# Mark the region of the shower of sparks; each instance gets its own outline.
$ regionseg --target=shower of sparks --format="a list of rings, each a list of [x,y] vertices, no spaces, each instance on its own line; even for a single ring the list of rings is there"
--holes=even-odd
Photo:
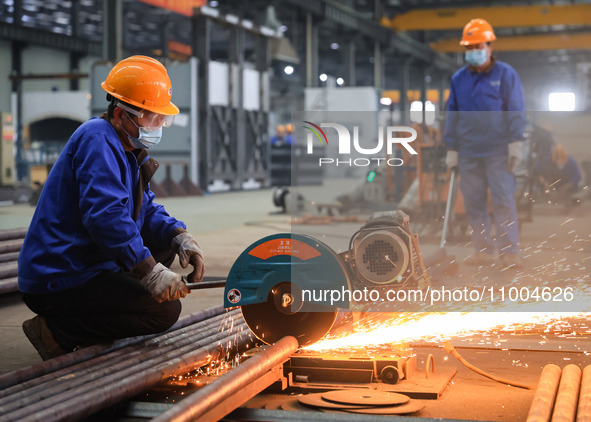
[[[321,351],[357,348],[376,348],[382,345],[388,345],[424,341],[438,343],[456,337],[469,337],[474,335],[494,332],[517,331],[526,331],[538,327],[543,333],[564,332],[564,326],[569,325],[566,318],[576,318],[585,317],[590,315],[585,313],[540,313],[518,312],[461,312],[435,313],[410,313],[382,314],[380,319],[376,320],[377,315],[371,316],[367,319],[359,321],[350,333],[334,337],[328,336],[324,339],[305,348],[306,350]],[[581,326],[585,333],[591,334],[591,330],[586,326]]]
[[[480,276],[481,268],[473,274],[461,274],[457,276],[458,288],[462,287],[459,282],[468,283],[473,287],[475,280],[480,287],[501,286],[518,289],[525,287],[532,289],[536,287],[551,289],[557,286],[574,288],[573,300],[568,302],[541,302],[533,300],[500,303],[496,302],[485,310],[492,312],[480,312],[482,303],[463,303],[453,307],[443,307],[447,312],[424,312],[368,313],[347,331],[328,335],[320,341],[304,349],[312,351],[330,351],[334,353],[340,351],[383,349],[392,345],[416,342],[428,342],[439,343],[453,338],[469,340],[479,336],[492,345],[502,347],[504,340],[498,340],[502,333],[528,332],[539,334],[542,345],[546,335],[591,336],[591,330],[585,322],[591,315],[591,273],[589,269],[591,234],[583,234],[572,229],[575,219],[567,216],[559,226],[565,226],[558,235],[571,241],[566,247],[556,244],[557,233],[553,233],[537,244],[523,246],[521,258],[525,267],[497,283],[488,276]],[[538,253],[546,250],[552,254],[550,259],[540,259]],[[591,348],[582,352],[591,354]],[[500,269],[500,274],[507,273]]]

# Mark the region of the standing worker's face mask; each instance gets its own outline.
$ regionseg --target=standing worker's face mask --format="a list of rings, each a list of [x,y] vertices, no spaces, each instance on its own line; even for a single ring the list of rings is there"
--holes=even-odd
[[[465,59],[468,64],[476,67],[480,67],[486,63],[488,59],[486,48],[478,49],[467,50],[465,53]]]

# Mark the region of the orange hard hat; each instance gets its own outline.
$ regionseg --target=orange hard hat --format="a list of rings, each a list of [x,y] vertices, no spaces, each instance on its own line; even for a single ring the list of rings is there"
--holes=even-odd
[[[111,69],[106,79],[100,86],[112,96],[136,107],[156,113],[166,115],[175,115],[179,113],[178,107],[171,102],[172,89],[170,79],[164,66],[158,61],[150,57],[135,55],[122,60]]]
[[[292,131],[292,125],[293,124],[290,123],[286,124],[286,129],[288,133],[291,133]]]
[[[485,42],[493,42],[496,38],[492,26],[484,19],[476,18],[478,19],[473,19],[464,27],[463,32],[462,38],[459,44],[463,46],[478,44]]]

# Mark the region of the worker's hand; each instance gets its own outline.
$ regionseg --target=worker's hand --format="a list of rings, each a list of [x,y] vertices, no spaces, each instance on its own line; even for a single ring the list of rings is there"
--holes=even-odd
[[[452,150],[448,150],[447,153],[445,163],[446,161],[447,168],[451,170],[452,169],[458,165],[458,151]]]
[[[157,302],[173,301],[184,297],[191,291],[184,282],[181,275],[170,270],[159,262],[154,267],[151,272],[141,279],[140,283]]]
[[[178,253],[180,263],[182,268],[187,268],[188,264],[190,264],[194,267],[194,271],[187,276],[188,281],[192,283],[195,282],[199,282],[203,280],[205,269],[205,265],[202,251],[192,235],[186,232],[184,232],[174,237],[172,241],[172,247],[174,251]]]
[[[523,160],[524,152],[524,145],[523,141],[517,141],[509,144],[508,149],[508,154],[507,171],[510,173],[514,173],[515,169],[519,163]]]

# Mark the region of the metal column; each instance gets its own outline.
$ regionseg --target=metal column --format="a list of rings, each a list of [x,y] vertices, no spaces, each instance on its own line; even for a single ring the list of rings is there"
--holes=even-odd
[[[318,28],[311,11],[306,14],[306,87],[314,87],[318,86]]]
[[[413,58],[408,58],[404,60],[402,68],[402,73],[400,93],[400,100],[401,122],[403,124],[407,124],[409,115],[408,102],[407,92],[410,86],[410,75]]]
[[[375,88],[381,92],[383,89],[383,74],[384,72],[382,48],[379,42],[377,40],[374,44],[374,84]]]
[[[211,163],[210,159],[211,155],[211,142],[210,138],[211,118],[211,113],[209,105],[209,70],[210,52],[211,22],[206,16],[200,15],[193,16],[192,28],[193,54],[197,57],[198,63],[198,81],[197,85],[199,90],[198,105],[198,116],[199,126],[198,130],[199,150],[199,160],[198,164],[199,182],[200,187],[206,192],[209,182],[209,174]]]
[[[258,153],[258,158],[255,154],[255,159],[259,159],[261,168],[265,175],[265,184],[270,187],[270,146],[268,130],[269,122],[269,109],[268,98],[265,94],[269,88],[268,78],[265,75],[270,66],[269,42],[267,38],[262,36],[257,36],[255,43],[256,69],[259,73],[259,102],[260,106],[259,110],[254,111],[254,125],[258,133],[256,141],[256,153]]]
[[[379,40],[377,38],[374,42],[374,87],[381,92],[384,87],[383,77],[384,71],[384,57],[382,51],[382,47]],[[374,19],[377,23],[381,18],[383,14],[382,9],[382,5],[380,0],[374,0]]]
[[[122,36],[123,2],[115,0],[104,0],[103,5],[103,60],[109,61],[120,61],[123,57],[122,47],[123,41]]]
[[[28,177],[28,166],[24,159],[24,146],[23,129],[22,112],[23,90],[23,79],[19,77],[22,75],[22,51],[25,44],[15,41],[11,45],[11,55],[12,67],[11,76],[17,76],[12,79],[12,92],[15,96],[13,105],[15,134],[16,150],[16,170],[17,180],[22,180]]]
[[[428,73],[428,67],[422,63],[420,67],[421,71],[420,73],[421,77],[421,83],[420,100],[422,104],[422,114],[421,118],[423,124],[426,124],[426,112],[427,90],[427,80],[426,80]]]
[[[344,61],[345,76],[345,80],[348,86],[356,86],[356,75],[355,71],[356,59],[356,49],[355,40],[350,40],[343,49]]]
[[[439,85],[439,98],[440,96],[439,109],[441,111],[445,111],[446,109],[445,94],[445,89],[448,88],[449,84],[449,77],[447,73],[443,72],[442,71],[439,75],[438,79]]]
[[[235,173],[232,182],[233,189],[242,189],[242,184],[245,180],[246,168],[246,157],[247,153],[246,148],[245,129],[244,92],[244,60],[245,34],[242,28],[235,26],[230,29],[229,56],[230,70],[230,107],[233,118],[234,124],[230,133],[231,139],[235,144],[236,149],[235,154]],[[236,72],[236,76],[234,78],[234,68]]]

